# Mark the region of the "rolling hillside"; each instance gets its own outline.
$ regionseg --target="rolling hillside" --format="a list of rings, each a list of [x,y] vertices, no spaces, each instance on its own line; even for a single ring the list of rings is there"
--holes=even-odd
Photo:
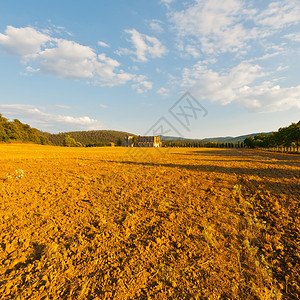
[[[165,136],[161,136],[161,140],[164,141],[186,141],[205,142],[209,142],[228,143],[235,143],[242,142],[248,137],[253,136],[253,137],[261,133],[254,133],[252,134],[245,135],[234,137],[230,136],[224,137],[218,137],[199,139],[190,139],[179,137]],[[271,133],[269,132],[268,133],[264,133],[268,135]]]
[[[116,144],[122,142],[123,142],[125,135],[134,135],[129,133],[125,132],[110,130],[92,130],[90,131],[84,131],[64,132],[56,134],[53,134],[45,132],[41,132],[41,134],[47,137],[54,145],[63,146],[64,144],[65,137],[68,136],[75,139],[78,142],[85,146],[103,146],[108,144],[112,142]]]

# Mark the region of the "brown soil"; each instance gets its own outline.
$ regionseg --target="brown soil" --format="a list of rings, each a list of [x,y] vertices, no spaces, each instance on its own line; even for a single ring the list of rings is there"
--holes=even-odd
[[[0,299],[300,299],[300,216],[299,211],[300,189],[300,156],[251,150],[188,148],[183,149],[71,148],[32,145],[0,144]]]

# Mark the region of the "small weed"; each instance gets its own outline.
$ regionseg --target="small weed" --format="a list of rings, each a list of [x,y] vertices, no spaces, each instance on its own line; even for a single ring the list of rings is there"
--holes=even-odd
[[[234,193],[238,195],[241,193],[242,186],[240,184],[236,184],[235,186],[234,184],[233,191]]]
[[[24,171],[21,169],[16,169],[18,170],[14,170],[16,171],[12,174],[7,173],[6,175],[6,179],[8,180],[13,179],[22,179],[24,176]]]

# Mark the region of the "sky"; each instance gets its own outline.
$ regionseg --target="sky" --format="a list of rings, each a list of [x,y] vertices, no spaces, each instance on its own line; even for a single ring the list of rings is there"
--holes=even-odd
[[[124,131],[141,135],[164,135],[197,138],[224,136],[235,136],[252,133],[274,131],[300,119],[300,0],[262,1],[222,0],[190,0],[186,1],[172,0],[84,0],[45,1],[31,0],[1,0],[0,8],[0,113],[9,120],[17,119],[41,130],[53,133],[70,131],[107,129]]]

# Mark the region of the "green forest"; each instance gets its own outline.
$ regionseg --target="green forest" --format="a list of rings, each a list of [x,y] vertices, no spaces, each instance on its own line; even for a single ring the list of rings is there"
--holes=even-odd
[[[297,123],[292,123],[290,126],[281,128],[277,131],[269,133],[262,133],[254,135],[250,135],[245,138],[243,142],[233,142],[233,138],[230,138],[231,141],[225,142],[226,138],[209,139],[209,141],[203,140],[190,140],[186,139],[174,140],[169,140],[163,141],[163,147],[200,147],[223,148],[265,148],[277,150],[282,151],[290,151],[298,152],[300,144],[300,121]],[[220,142],[221,139],[224,142]]]
[[[10,121],[0,114],[0,142],[30,142],[45,145],[53,144],[51,145],[74,147],[95,147],[108,146],[111,142],[117,146],[121,146],[126,135],[134,135],[126,132],[110,130],[101,130],[81,131],[65,132],[54,134],[40,131],[25,124],[16,119]],[[299,151],[300,141],[300,121],[297,123],[293,123],[289,126],[280,128],[278,131],[269,133],[262,133],[246,137],[243,142],[221,142],[218,140],[215,141],[179,139],[181,140],[163,140],[163,147],[196,147],[229,148],[270,148],[283,151]]]
[[[281,128],[277,131],[267,135],[262,133],[253,137],[247,137],[244,142],[247,147],[254,148],[274,148],[278,150],[293,151],[299,151],[300,141],[300,121],[297,123],[292,123],[290,126]]]
[[[46,145],[47,144],[51,144],[51,143],[48,138],[43,135],[41,135],[39,131],[37,129],[33,128],[26,124],[21,123],[19,120],[15,119],[12,121],[10,121],[2,116],[2,114],[0,114],[0,141],[5,142],[10,142],[14,141],[21,142],[30,142],[38,144]]]
[[[84,146],[87,147],[95,147],[108,146],[111,142],[118,146],[121,146],[125,136],[133,134],[124,132],[111,130],[99,130],[83,131],[65,132],[56,134],[52,134],[47,132],[43,132],[24,124],[17,119],[10,121],[0,114],[0,142],[30,142],[38,144],[48,145],[52,144],[57,146],[80,147]]]
[[[77,143],[77,146],[94,147],[108,146],[110,142],[118,146],[121,146],[126,135],[133,135],[125,132],[110,130],[92,130],[90,131],[83,131],[65,132],[56,134],[52,134],[44,132],[39,132],[50,140],[54,145],[63,146],[70,146],[68,145],[76,146],[73,142]]]

